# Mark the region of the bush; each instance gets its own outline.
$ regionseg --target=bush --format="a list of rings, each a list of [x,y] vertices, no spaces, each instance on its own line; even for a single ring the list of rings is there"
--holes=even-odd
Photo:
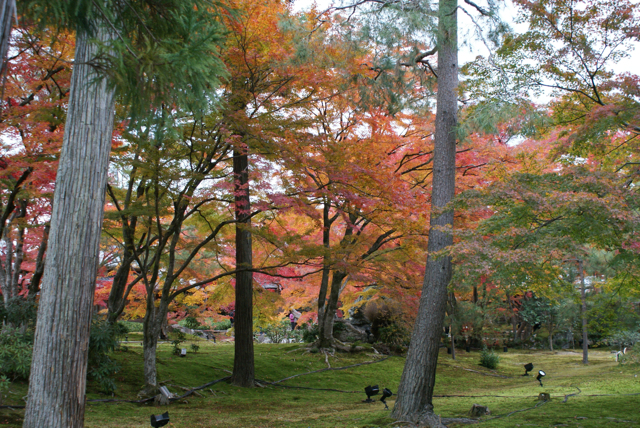
[[[179,325],[193,330],[198,329],[201,325],[197,318],[192,316],[189,316],[184,319],[178,322]]]
[[[496,369],[499,363],[500,359],[499,355],[495,354],[492,350],[488,350],[485,346],[481,352],[480,361],[480,365],[486,367],[490,369]]]
[[[265,335],[270,339],[272,343],[280,343],[284,340],[289,338],[289,334],[291,331],[291,325],[289,321],[285,320],[278,323],[269,324],[262,330]]]
[[[10,299],[5,306],[3,299],[0,299],[0,324],[4,323],[11,324],[15,326],[24,325],[31,327],[35,326],[35,322],[37,314],[37,306],[33,298],[24,298],[20,296],[17,296]]]
[[[182,331],[176,330],[175,330],[173,334],[174,338],[171,342],[174,348],[173,349],[173,354],[177,356],[181,354],[181,346],[180,348],[181,343],[185,342],[186,340],[186,336]]]
[[[222,321],[212,323],[210,327],[213,330],[227,330],[232,327],[231,324],[231,320],[227,319]]]
[[[127,327],[119,322],[115,324],[110,324],[104,320],[94,320],[91,325],[89,345],[88,368],[88,375],[97,382],[104,394],[111,394],[117,389],[113,377],[121,368],[115,361],[111,359],[110,355],[118,346],[121,339],[128,331]]]
[[[606,338],[605,342],[610,346],[618,347],[621,349],[625,347],[633,347],[636,343],[640,342],[640,333],[630,330],[626,330],[617,332],[610,336]]]
[[[281,320],[283,321],[268,324],[260,330],[269,338],[272,343],[280,343],[284,340],[294,339],[295,342],[299,342],[302,341],[303,335],[303,330],[300,329],[291,331],[291,324],[289,320]]]
[[[3,393],[9,389],[10,383],[9,379],[4,375],[0,375],[0,405],[2,405],[2,401]]]
[[[406,329],[402,327],[398,324],[394,322],[391,322],[386,325],[382,326],[378,328],[378,339],[380,342],[390,346],[392,348],[396,349],[400,349],[408,346],[410,341],[410,333]]]
[[[618,363],[622,365],[623,364],[627,364],[640,365],[640,342],[637,342],[631,349],[627,349],[626,354],[620,354],[618,359]]]
[[[126,321],[119,321],[118,324],[122,326],[124,328],[126,328],[127,332],[143,332],[143,323],[138,322]]]
[[[195,344],[191,344],[190,346],[190,350],[195,353],[197,353],[199,351],[200,347],[199,345]]]
[[[32,349],[33,351],[33,331],[29,329],[23,332],[18,329],[6,326],[0,335],[0,374],[15,379],[21,379],[28,380],[30,372]]]
[[[317,323],[309,324],[305,323],[301,325],[300,329],[302,332],[302,338],[305,343],[311,343],[315,342],[318,338],[319,332],[319,328]]]

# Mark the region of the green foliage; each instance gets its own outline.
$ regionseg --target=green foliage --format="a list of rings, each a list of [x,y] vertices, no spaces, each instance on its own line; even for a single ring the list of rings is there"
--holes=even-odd
[[[345,331],[346,329],[345,323],[342,321],[335,321],[333,325],[333,334],[336,335],[340,333]]]
[[[181,349],[180,345],[184,342],[186,341],[186,336],[182,331],[176,330],[172,334],[174,338],[171,342],[173,346],[173,351],[172,351],[174,355],[180,355],[181,351]]]
[[[0,375],[0,405],[2,405],[3,401],[3,393],[9,390],[10,385],[11,383],[7,376],[3,375]]]
[[[134,322],[130,321],[119,321],[118,324],[123,327],[122,328],[126,329],[126,332],[143,332],[143,323]]]
[[[20,296],[17,296],[9,299],[5,306],[4,299],[0,299],[0,323],[4,322],[10,324],[17,326],[20,325],[34,326],[37,315],[37,306],[34,299],[30,298],[24,298]]]
[[[21,379],[26,380],[29,378],[33,345],[33,330],[29,329],[13,328],[9,326],[5,326],[0,334],[0,375],[8,376],[14,379]]]
[[[272,343],[280,343],[284,340],[295,339],[296,342],[300,341],[304,334],[299,330],[291,331],[291,324],[289,320],[283,320],[278,323],[274,323],[268,324],[262,329],[263,333],[270,339]]]
[[[319,331],[319,327],[317,323],[307,324],[308,323],[303,323],[300,328],[302,332],[302,338],[305,343],[314,343],[318,339]]]
[[[218,53],[225,33],[221,15],[233,16],[233,12],[215,0],[164,0],[160,2],[152,0],[132,1],[102,0],[97,2],[88,0],[65,1],[61,0],[42,1],[36,0],[25,0],[18,2],[19,13],[32,22],[36,22],[43,27],[50,26],[95,34],[97,26],[101,26],[117,33],[109,42],[101,46],[99,54],[94,62],[115,87],[124,105],[130,106],[132,117],[142,117],[165,105],[173,105],[197,111],[206,111],[216,88],[225,72],[225,67]]]
[[[191,329],[197,329],[202,325],[196,318],[192,316],[188,316],[183,320],[179,321],[178,324],[184,327]]]
[[[618,363],[621,365],[629,364],[636,365],[640,365],[640,341],[636,341],[635,345],[631,348],[626,350],[628,351],[624,354],[620,354],[618,358]]]
[[[88,375],[97,382],[104,394],[112,394],[116,389],[115,381],[113,377],[120,369],[119,365],[111,356],[114,350],[117,348],[122,336],[128,332],[127,328],[119,323],[111,324],[103,320],[94,320],[91,325],[89,345],[88,370]]]
[[[215,330],[227,330],[232,327],[231,323],[232,322],[228,319],[225,320],[211,323],[210,325],[210,329]]]
[[[607,344],[611,346],[619,347],[621,349],[627,347],[631,348],[635,346],[640,340],[640,333],[636,331],[628,330],[623,330],[625,331],[620,331],[613,334],[606,339]]]
[[[488,350],[485,346],[481,352],[480,359],[480,365],[486,367],[490,369],[496,369],[500,361],[500,357],[492,350]]]
[[[402,350],[409,345],[410,337],[410,331],[394,321],[378,328],[378,340],[383,343],[388,345],[398,351]]]
[[[588,302],[588,326],[590,339],[597,342],[604,341],[622,331],[637,331],[637,328],[640,323],[640,315],[631,303],[616,296],[608,293],[600,293],[589,297]]]
[[[200,346],[194,343],[190,345],[190,350],[195,353],[199,352]]]

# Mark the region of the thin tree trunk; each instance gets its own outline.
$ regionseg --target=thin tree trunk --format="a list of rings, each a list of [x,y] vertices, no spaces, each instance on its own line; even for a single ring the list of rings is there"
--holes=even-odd
[[[582,323],[583,355],[583,364],[588,364],[588,340],[587,317],[586,293],[584,272],[583,265],[583,261],[580,259],[578,262],[579,266],[581,282],[581,313]]]
[[[128,284],[129,274],[134,257],[133,253],[129,249],[127,243],[122,257],[122,261],[115,274],[110,292],[108,297],[107,304],[108,313],[107,314],[107,322],[114,324],[122,313],[126,305],[126,301],[128,296],[127,290],[129,289]]]
[[[333,220],[330,219],[330,203],[325,200],[323,210],[323,266],[318,301],[318,318],[319,334],[323,324],[326,304],[326,297],[328,289],[330,272],[330,256],[329,252],[330,248],[330,233]]]
[[[398,394],[392,416],[401,420],[416,420],[433,411],[432,399],[435,382],[437,361],[447,299],[447,288],[452,275],[451,256],[442,254],[453,242],[452,229],[453,221],[453,210],[441,211],[453,199],[455,188],[455,161],[457,114],[458,61],[457,56],[457,0],[440,0],[439,5],[438,50],[438,86],[432,190],[432,204],[427,263],[419,311],[412,335],[411,342],[399,387]]]
[[[51,233],[40,299],[24,428],[74,428],[83,426],[89,333],[97,269],[109,157],[111,147],[114,111],[114,93],[106,80],[98,78],[95,71],[86,63],[95,57],[96,45],[90,42],[90,35],[83,31],[77,31],[76,51],[63,144],[58,169],[51,221]],[[99,28],[93,36],[102,41],[110,40],[111,34]]]
[[[50,225],[46,224],[44,228],[42,238],[36,259],[36,265],[35,270],[30,282],[29,287],[29,296],[35,298],[40,289],[40,283],[44,272],[45,262],[45,254],[47,249],[50,230]]]
[[[453,324],[450,325],[451,343],[451,355],[453,360],[457,359],[456,358],[455,349],[455,335],[453,332]]]
[[[235,213],[237,221],[236,226],[236,269],[246,269],[236,273],[236,291],[234,324],[235,334],[235,343],[234,366],[231,380],[234,385],[245,387],[253,387],[255,378],[253,338],[253,289],[252,284],[253,274],[250,270],[252,266],[252,238],[250,229],[251,225],[248,171],[248,154],[246,149],[234,148],[233,166],[235,179]]]
[[[22,264],[24,257],[24,239],[25,229],[23,226],[19,226],[18,231],[17,244],[15,252],[15,258],[13,268],[13,275],[11,279],[11,287],[12,297],[18,296],[20,292],[20,278],[22,270]]]

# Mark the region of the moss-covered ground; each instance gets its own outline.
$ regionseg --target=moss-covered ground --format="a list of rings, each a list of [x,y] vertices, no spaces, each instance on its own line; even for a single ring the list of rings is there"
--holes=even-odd
[[[619,366],[610,352],[592,350],[589,355],[590,365],[583,366],[580,352],[511,351],[502,354],[498,370],[492,371],[478,365],[479,353],[459,351],[454,362],[444,349],[440,355],[434,403],[436,412],[447,418],[465,417],[473,403],[488,406],[492,414],[479,419],[482,427],[639,427],[640,420],[640,366]],[[111,403],[90,403],[87,407],[85,427],[148,427],[150,415],[169,411],[171,420],[169,427],[379,427],[404,426],[393,421],[381,402],[363,403],[365,386],[375,383],[396,393],[404,362],[403,357],[390,357],[379,362],[336,371],[328,371],[300,376],[284,381],[281,385],[318,389],[302,389],[271,386],[244,389],[221,382],[168,406],[156,407],[151,404]],[[226,376],[233,366],[233,344],[198,341],[201,350],[184,358],[173,356],[171,344],[161,344],[158,353],[159,378],[173,393],[184,393],[183,388],[195,387]],[[256,378],[270,382],[328,367],[325,354],[305,352],[301,344],[276,345],[265,344],[255,346]],[[123,369],[116,375],[118,389],[113,399],[135,400],[142,383],[142,347],[137,343],[127,343],[127,350],[115,353]],[[338,354],[327,359],[332,368],[337,368],[384,358],[373,351],[355,354]],[[26,395],[27,385],[14,381],[9,392],[4,395],[4,404],[24,404],[21,397]],[[20,426],[24,410],[2,409],[0,413],[0,426]],[[542,388],[533,376],[523,377],[523,365],[529,362],[547,373]],[[99,394],[96,384],[89,382],[88,399],[112,398]],[[540,392],[550,393],[551,401],[542,404],[537,400]],[[387,400],[393,406],[395,396]]]

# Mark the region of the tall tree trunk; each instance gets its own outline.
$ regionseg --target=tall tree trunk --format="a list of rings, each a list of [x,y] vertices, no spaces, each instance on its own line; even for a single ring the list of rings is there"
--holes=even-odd
[[[330,208],[331,206],[328,200],[325,200],[323,208],[323,266],[318,301],[318,318],[319,334],[321,327],[322,329],[326,304],[326,297],[328,289],[330,272],[330,237],[331,227],[333,222],[330,218]]]
[[[342,271],[334,271],[332,277],[330,295],[324,313],[322,320],[319,320],[319,335],[318,344],[320,348],[328,348],[333,347],[335,343],[333,335],[333,328],[335,315],[337,310],[340,291],[343,280],[347,277],[347,273]]]
[[[433,172],[431,218],[428,245],[428,257],[419,310],[412,335],[411,342],[399,387],[398,395],[393,412],[393,417],[403,420],[416,420],[433,412],[432,398],[435,382],[437,361],[447,299],[447,289],[452,273],[451,256],[441,254],[453,243],[452,229],[453,221],[453,209],[441,211],[453,199],[455,188],[455,169],[458,69],[457,48],[457,0],[439,0],[438,52],[438,85]]]
[[[161,304],[159,307],[155,307],[155,298],[151,298],[147,297],[147,305],[143,327],[143,352],[144,378],[145,386],[141,394],[151,396],[156,394],[158,386],[157,379],[157,374],[156,355],[158,340],[160,333],[161,320],[166,318],[167,312],[165,306]],[[150,294],[153,296],[153,290]]]
[[[581,312],[582,324],[583,356],[582,364],[588,364],[588,340],[587,317],[586,292],[583,262],[581,259],[578,262],[579,266],[581,283]]]
[[[244,269],[236,274],[236,291],[234,324],[235,334],[235,343],[234,366],[231,380],[234,385],[245,387],[253,387],[255,375],[253,340],[253,290],[252,283],[253,275],[251,271],[252,265],[252,238],[250,228],[251,224],[248,171],[248,154],[246,148],[234,148],[233,165],[235,180],[235,193],[236,237],[236,269]]]
[[[16,0],[0,0],[0,54],[2,62],[0,69],[0,78],[3,79],[6,72],[6,62],[9,48],[9,44],[12,24],[15,19],[16,9]]]
[[[83,31],[78,31],[76,40],[75,63],[71,85],[66,125],[58,169],[51,221],[51,232],[39,306],[24,427],[29,428],[51,427],[72,428],[83,426],[89,333],[97,269],[109,157],[111,147],[114,111],[114,93],[105,79],[101,79],[88,63],[96,54],[96,45],[90,42],[90,35]],[[112,35],[100,28],[94,36],[101,41],[108,41]]]

